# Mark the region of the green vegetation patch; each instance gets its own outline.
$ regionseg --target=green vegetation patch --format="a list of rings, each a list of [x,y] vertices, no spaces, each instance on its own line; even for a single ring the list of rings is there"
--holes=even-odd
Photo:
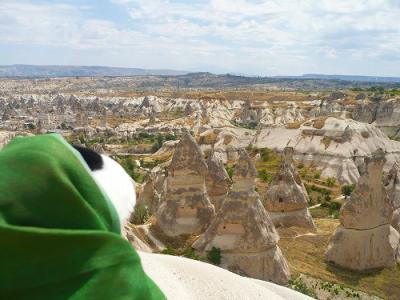
[[[253,121],[252,121],[245,123],[238,122],[234,120],[233,120],[231,121],[230,121],[232,125],[236,126],[234,127],[239,127],[249,129],[256,129],[257,125],[257,122]]]
[[[145,175],[134,162],[134,158],[131,156],[119,156],[117,155],[113,157],[124,169],[135,181],[135,182],[142,183]]]
[[[288,283],[288,287],[303,294],[307,295],[316,299],[317,299],[317,296],[315,290],[307,286],[300,276],[298,277],[293,279],[294,278],[289,279]]]
[[[342,193],[346,198],[351,195],[351,194],[355,188],[355,184],[350,184],[352,185],[344,185],[341,187],[341,191]]]
[[[214,247],[207,253],[207,257],[208,261],[215,265],[220,265],[222,256],[221,257],[221,252],[219,248]]]
[[[131,223],[136,225],[140,225],[146,223],[146,222],[150,217],[151,216],[149,211],[147,207],[143,205],[138,205],[140,206],[136,206],[134,212],[131,217],[130,220]]]

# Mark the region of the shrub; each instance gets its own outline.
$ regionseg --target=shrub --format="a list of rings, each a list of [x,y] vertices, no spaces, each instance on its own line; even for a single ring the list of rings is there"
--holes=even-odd
[[[273,180],[273,176],[271,174],[270,175],[266,169],[262,169],[258,171],[258,178],[259,178],[265,182],[269,183]]]
[[[317,296],[314,290],[308,287],[307,286],[300,277],[295,279],[290,279],[288,282],[289,287],[292,289],[301,293],[317,299]]]
[[[246,128],[251,129],[255,129],[257,126],[257,122],[253,121],[251,121],[247,124]]]
[[[31,123],[27,123],[29,124],[26,124],[27,129],[33,130],[37,128],[35,124]]]
[[[230,178],[232,179],[233,175],[234,169],[233,165],[232,167],[230,166],[226,166],[225,168]]]
[[[336,181],[336,179],[332,177],[328,177],[330,178],[327,178],[326,183],[329,187],[331,187],[335,185]]]
[[[341,206],[342,205],[338,202],[334,202],[326,201],[322,203],[321,202],[321,206],[327,208],[328,208],[328,213],[331,217],[335,219],[339,218],[339,213]]]
[[[145,132],[140,132],[138,135],[139,138],[144,139],[152,137],[151,136],[151,135]]]
[[[158,136],[154,142],[152,146],[152,152],[154,153],[158,151],[162,146],[163,142],[162,136]]]
[[[272,150],[268,148],[262,148],[264,149],[260,149],[260,156],[262,161],[265,162],[269,161],[272,158],[273,150]]]
[[[213,247],[207,254],[207,258],[212,264],[216,265],[220,265],[221,261],[221,252],[219,248]]]
[[[352,185],[343,185],[341,189],[342,194],[344,195],[347,200],[348,195],[349,196],[350,196],[354,189],[355,188],[355,184],[350,184]]]
[[[149,219],[150,215],[150,214],[146,206],[137,206],[132,216],[131,217],[130,221],[134,224],[138,225],[143,224]]]
[[[172,255],[176,255],[176,253],[175,249],[174,249],[169,246],[168,246],[160,253],[165,254]]]
[[[140,174],[142,173],[136,171],[137,168],[131,157],[116,157],[117,162],[121,165],[128,174],[137,182],[141,183],[143,180],[143,174]]]
[[[195,250],[191,247],[187,247],[189,248],[186,248],[183,254],[184,257],[189,258],[195,260],[201,260],[201,257],[195,253]]]

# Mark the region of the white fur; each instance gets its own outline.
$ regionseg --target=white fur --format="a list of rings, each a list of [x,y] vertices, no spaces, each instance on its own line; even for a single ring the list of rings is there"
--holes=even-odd
[[[101,155],[103,160],[104,164],[102,169],[93,171],[92,173],[97,183],[104,191],[112,202],[119,216],[121,228],[125,225],[134,209],[136,202],[135,184],[133,180],[117,162],[105,155]]]

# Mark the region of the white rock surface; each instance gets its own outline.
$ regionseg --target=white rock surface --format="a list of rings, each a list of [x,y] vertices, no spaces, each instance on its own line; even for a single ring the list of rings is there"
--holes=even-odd
[[[384,169],[389,170],[395,161],[400,161],[400,143],[389,139],[385,134],[372,125],[355,121],[350,119],[341,119],[332,117],[328,117],[325,121],[324,126],[320,129],[314,128],[312,121],[305,122],[299,129],[288,129],[281,127],[264,129],[254,138],[253,146],[257,148],[271,148],[281,151],[287,146],[293,147],[295,151],[295,160],[300,161],[306,164],[312,164],[322,169],[322,177],[336,177],[340,182],[345,184],[357,182],[360,175],[357,168],[357,159],[371,155],[377,148],[382,148],[386,154],[386,163]]]
[[[264,300],[268,299],[275,300],[311,300],[312,298],[289,289],[269,282],[243,277],[223,269],[210,264],[180,257],[167,255],[138,252],[145,271],[161,289],[168,299],[175,300]]]

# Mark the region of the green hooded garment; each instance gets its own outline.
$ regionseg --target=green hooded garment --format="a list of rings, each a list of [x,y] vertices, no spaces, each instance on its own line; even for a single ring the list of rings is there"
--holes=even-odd
[[[88,299],[166,299],[161,291],[144,272],[138,255],[128,242],[121,236],[119,220],[113,205],[91,176],[90,171],[80,154],[58,135],[53,134],[31,137],[17,137],[0,151],[0,299],[71,299],[75,300]]]

